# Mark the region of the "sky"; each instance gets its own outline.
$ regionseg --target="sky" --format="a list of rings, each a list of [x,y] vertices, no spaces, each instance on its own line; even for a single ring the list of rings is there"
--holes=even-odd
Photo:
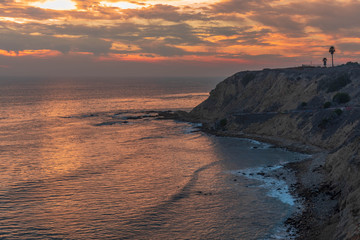
[[[227,76],[239,71],[306,65],[321,65],[324,57],[330,59],[329,46],[335,46],[335,64],[341,64],[350,61],[358,61],[360,54],[360,0],[354,0],[182,0],[123,0],[0,0],[0,76],[205,76]]]

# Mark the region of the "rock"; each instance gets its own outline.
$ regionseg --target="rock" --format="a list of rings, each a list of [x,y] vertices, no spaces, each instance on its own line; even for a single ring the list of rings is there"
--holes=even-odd
[[[360,130],[360,65],[355,62],[331,68],[308,68],[304,67],[281,69],[268,69],[261,71],[246,71],[237,73],[217,85],[215,89],[211,91],[209,98],[195,108],[188,114],[182,113],[177,115],[185,119],[202,123],[203,129],[218,135],[249,137],[259,140],[263,140],[275,145],[281,145],[291,150],[312,153],[318,153],[326,150],[330,152],[326,157],[326,163],[315,164],[310,168],[311,162],[316,160],[309,160],[309,166],[303,166],[298,169],[298,175],[309,170],[309,177],[327,175],[318,181],[316,185],[326,181],[331,182],[332,190],[326,186],[316,191],[305,191],[306,187],[298,184],[291,187],[304,190],[303,197],[307,199],[314,199],[319,194],[326,192],[334,192],[329,201],[337,201],[339,213],[331,216],[327,222],[311,222],[312,217],[308,214],[307,223],[309,228],[303,226],[304,237],[320,234],[312,225],[321,225],[331,232],[329,240],[336,239],[355,239],[360,233],[358,213],[360,194]],[[332,103],[335,109],[328,108],[324,109],[324,103],[333,99],[338,92],[345,93],[350,96],[350,101],[346,105],[339,103]],[[226,119],[226,127],[219,128],[218,121]],[[333,112],[337,109],[343,109],[341,115]],[[327,228],[327,223],[332,225]],[[344,84],[338,84],[342,80]],[[304,177],[305,183],[308,177]],[[313,235],[307,235],[310,231]]]

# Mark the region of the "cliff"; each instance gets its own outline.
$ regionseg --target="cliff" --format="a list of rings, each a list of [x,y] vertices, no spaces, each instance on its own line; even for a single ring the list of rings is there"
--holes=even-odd
[[[239,72],[220,83],[211,92],[209,98],[191,111],[188,116],[194,121],[202,122],[205,128],[219,134],[245,136],[255,136],[270,139],[281,139],[290,141],[293,145],[300,144],[319,149],[327,153],[324,164],[318,165],[324,174],[312,184],[320,191],[311,200],[317,199],[321,191],[327,192],[329,199],[337,201],[327,212],[329,216],[317,216],[313,212],[312,217],[316,226],[307,226],[313,228],[312,235],[306,235],[318,239],[360,239],[360,158],[359,154],[360,138],[360,65],[356,63],[348,63],[348,64],[332,68],[309,68],[265,69],[261,71],[251,71]],[[309,168],[314,164],[308,163],[307,171],[316,172],[314,168]]]

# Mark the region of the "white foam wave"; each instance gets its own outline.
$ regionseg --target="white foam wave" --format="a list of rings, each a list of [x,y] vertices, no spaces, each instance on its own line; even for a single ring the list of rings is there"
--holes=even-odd
[[[246,141],[256,146],[252,146],[251,149],[267,149],[271,147],[272,147],[272,145],[267,143],[261,142],[256,140],[250,139],[243,139]]]
[[[191,134],[195,132],[197,132],[200,130],[198,129],[202,127],[202,123],[190,123],[190,126],[188,127],[184,130],[184,134]]]
[[[264,188],[268,190],[267,195],[278,199],[282,202],[291,206],[295,205],[296,200],[291,194],[288,186],[285,181],[274,177],[269,173],[275,170],[279,169],[283,167],[281,164],[276,166],[262,167],[250,168],[242,170],[233,171],[232,173],[236,175],[245,177],[249,179],[253,179],[262,182],[262,184],[258,186]]]
[[[290,240],[295,240],[297,236],[296,231],[292,226],[289,230],[287,226],[278,226],[271,235],[270,237],[262,239],[263,240],[285,240],[283,239]]]

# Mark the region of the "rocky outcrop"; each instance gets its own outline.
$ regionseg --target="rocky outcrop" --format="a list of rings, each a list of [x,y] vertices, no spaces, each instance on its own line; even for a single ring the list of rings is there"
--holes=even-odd
[[[329,185],[333,196],[338,202],[332,216],[323,221],[318,227],[318,238],[329,239],[329,234],[321,234],[321,229],[332,228],[330,239],[360,239],[360,158],[359,154],[360,142],[360,65],[356,63],[348,63],[348,64],[332,68],[308,68],[304,67],[283,69],[265,69],[261,71],[248,71],[237,73],[218,84],[210,94],[209,98],[191,111],[189,115],[193,121],[201,121],[206,128],[215,132],[231,135],[242,134],[284,139],[303,144],[315,146],[329,152],[325,163],[322,167],[326,174],[318,184]]]

